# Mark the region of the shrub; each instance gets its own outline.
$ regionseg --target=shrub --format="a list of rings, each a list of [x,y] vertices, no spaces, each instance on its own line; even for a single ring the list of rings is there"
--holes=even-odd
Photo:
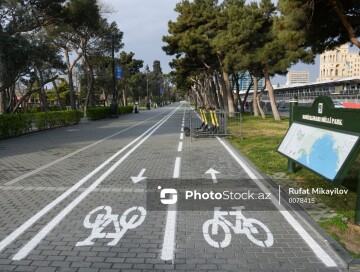
[[[122,106],[118,107],[118,109],[119,115],[132,113],[133,109],[133,106]]]
[[[25,114],[18,114],[0,115],[0,139],[18,136],[30,132],[34,126],[38,130],[43,130],[58,127],[73,125],[79,123],[79,122],[83,115],[83,113],[79,111],[59,111],[55,112],[45,112]]]
[[[14,114],[10,115],[0,115],[0,138],[6,138],[20,135],[26,133],[30,131],[32,127],[32,116],[29,114]]]
[[[91,120],[93,121],[96,120],[108,118],[110,117],[110,107],[98,107],[94,108],[91,108],[87,109],[87,117]]]
[[[110,107],[98,107],[94,108],[89,108],[87,111],[87,117],[91,120],[93,121],[96,120],[108,118],[110,117]],[[119,115],[127,114],[132,113],[133,110],[133,106],[120,106],[119,108],[118,106],[118,111]]]

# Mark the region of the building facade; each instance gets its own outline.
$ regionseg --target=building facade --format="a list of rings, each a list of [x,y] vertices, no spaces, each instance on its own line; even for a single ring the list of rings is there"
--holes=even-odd
[[[253,91],[254,89],[253,80],[249,72],[247,71],[240,77],[239,82],[240,88],[240,92],[246,92],[250,85],[250,91]],[[259,92],[265,85],[265,80],[263,77],[258,80],[258,86]]]
[[[303,84],[308,84],[309,82],[309,71],[301,71],[290,70],[287,74],[287,80],[286,85]]]
[[[345,44],[333,50],[327,51],[320,55],[320,67],[319,76],[317,80],[318,82],[325,81],[334,80],[342,78],[352,77],[356,76],[360,76],[360,58],[359,51],[355,50],[351,50],[349,44]]]

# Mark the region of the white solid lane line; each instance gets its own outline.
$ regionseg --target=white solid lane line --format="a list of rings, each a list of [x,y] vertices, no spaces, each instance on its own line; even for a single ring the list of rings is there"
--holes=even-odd
[[[123,148],[112,156],[107,160],[78,182],[49,204],[38,212],[33,216],[16,229],[0,242],[0,252],[7,246],[21,235],[25,231],[35,223],[42,217],[71,194],[76,191],[87,181],[118,156],[127,149],[143,137],[154,128],[164,120],[165,120],[166,116],[155,125],[154,125],[141,135]]]
[[[143,143],[159,128],[179,109],[177,108],[164,120],[159,124],[144,138],[122,157],[111,167],[103,174],[88,188],[81,194],[77,197],[64,209],[55,217],[42,229],[24,246],[20,250],[12,259],[15,260],[21,260],[27,256],[48,234],[53,229],[63,220],[65,216],[69,213],[98,186],[100,185],[103,180],[107,177],[128,157]]]
[[[290,225],[292,226],[308,245],[313,251],[318,258],[328,267],[337,267],[337,264],[335,262],[316,241],[306,231],[290,213],[281,205],[279,205],[275,198],[271,198],[271,201],[277,208]],[[230,147],[226,144],[217,136],[218,141],[223,145],[228,152],[235,160],[246,172],[250,177],[264,193],[270,193],[270,191],[260,182],[256,176],[238,156],[232,151]]]
[[[100,140],[94,143],[84,147],[69,154],[60,158],[40,167],[25,174],[5,183],[4,185],[10,186],[24,179],[50,167],[73,156],[83,151],[99,144],[126,131],[130,130],[130,129],[139,125],[164,113],[161,113],[157,115],[147,119],[134,125],[127,128],[107,137]]]

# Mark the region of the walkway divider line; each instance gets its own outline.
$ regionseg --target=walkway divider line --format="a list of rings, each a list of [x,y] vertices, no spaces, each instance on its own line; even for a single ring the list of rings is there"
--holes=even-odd
[[[175,241],[176,219],[177,210],[176,208],[176,204],[173,204],[168,206],[165,231],[164,238],[164,240],[162,249],[161,258],[162,260],[167,261],[173,260],[174,256]],[[173,174],[173,178],[179,178],[180,172],[180,168],[181,158],[177,157],[175,161],[174,171]]]
[[[337,264],[335,262],[324,250],[310,235],[288,211],[286,211],[285,206],[281,205],[273,198],[271,198],[271,201],[274,205],[280,212],[287,221],[303,239],[313,251],[318,258],[328,267],[337,267]],[[260,182],[254,173],[250,169],[234,152],[223,140],[217,137],[218,141],[223,145],[228,152],[235,160],[246,172],[250,177],[264,193],[271,193],[265,185]]]
[[[183,142],[179,142],[178,151],[179,152],[181,152],[183,147]]]
[[[77,197],[65,208],[56,216],[44,227],[24,246],[20,250],[12,259],[15,260],[21,260],[27,256],[48,234],[51,231],[64,219],[67,214],[68,214],[84,199],[98,186],[102,183],[103,180],[107,177],[124,161],[142,144],[159,128],[179,109],[177,108],[172,112],[162,121],[144,138],[131,149],[103,174],[89,187],[81,194]]]
[[[181,157],[177,157],[175,161],[174,169],[173,178],[179,178],[180,174],[180,167],[181,161]]]
[[[172,204],[174,205],[169,205],[167,213],[166,224],[164,239],[162,250],[161,257],[162,260],[167,261],[173,260],[174,256],[175,240],[176,220],[177,211],[176,210],[176,204]]]
[[[161,113],[156,115],[143,121],[129,127],[116,133],[109,136],[89,145],[82,148],[62,157],[51,162],[38,168],[33,170],[6,183],[4,185],[10,186],[28,177],[38,173],[54,165],[71,157],[77,154],[101,143],[124,132],[129,130],[137,126],[162,114],[163,114],[163,112]]]
[[[164,120],[166,120],[167,116],[170,116],[174,113],[172,112],[166,116],[146,131],[141,135],[120,150],[103,163],[82,179],[75,184],[70,188],[42,209],[16,229],[0,242],[0,252],[34,224],[42,217],[71,194],[76,191],[87,181],[118,156],[135,143],[143,137]]]

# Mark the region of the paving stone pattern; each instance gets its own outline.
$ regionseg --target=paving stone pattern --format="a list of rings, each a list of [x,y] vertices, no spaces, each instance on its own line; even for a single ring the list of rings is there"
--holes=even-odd
[[[98,207],[111,207],[111,214],[119,220],[126,210],[133,207],[146,207],[146,180],[134,184],[131,178],[137,176],[145,168],[143,176],[153,180],[172,181],[176,158],[181,158],[179,179],[191,179],[196,183],[211,177],[204,173],[211,167],[220,172],[218,182],[236,181],[243,190],[262,192],[215,138],[194,139],[187,137],[180,139],[183,117],[186,127],[189,105],[174,104],[166,107],[107,120],[78,125],[71,128],[63,128],[4,141],[0,141],[0,239],[2,240],[35,214],[68,190],[97,167],[176,108],[180,107],[173,115],[136,149],[134,144],[107,165],[37,221],[0,252],[0,271],[72,271],[76,272],[159,271],[346,271],[344,263],[318,233],[294,214],[296,218],[311,236],[337,264],[337,268],[329,268],[314,254],[313,250],[287,222],[279,211],[275,209],[270,201],[259,201],[252,209],[252,204],[245,202],[238,203],[245,206],[244,217],[258,220],[268,227],[274,238],[273,247],[260,247],[249,240],[246,234],[236,234],[232,231],[230,245],[224,248],[214,248],[204,239],[203,224],[214,217],[214,210],[202,211],[197,209],[177,211],[172,261],[162,259],[168,212],[160,210],[147,210],[142,223],[134,228],[119,227],[126,230],[120,240],[114,245],[107,245],[114,239],[105,235],[92,240],[93,245],[79,246],[79,242],[86,240],[94,231],[86,222],[87,215]],[[127,157],[58,223],[22,260],[13,260],[14,256],[55,217],[77,199],[131,149],[135,148]],[[10,181],[51,162],[125,129],[135,126],[24,179],[9,185]],[[132,226],[130,222],[134,215],[140,216],[139,210],[126,215],[126,226]],[[108,224],[101,233],[115,233],[115,224]],[[89,218],[90,225],[101,221],[103,217],[96,214]],[[266,234],[260,232],[256,238],[263,240]],[[179,141],[183,142],[183,150],[178,152]],[[215,238],[221,240],[225,234],[221,232]],[[148,121],[138,124],[151,117]]]

